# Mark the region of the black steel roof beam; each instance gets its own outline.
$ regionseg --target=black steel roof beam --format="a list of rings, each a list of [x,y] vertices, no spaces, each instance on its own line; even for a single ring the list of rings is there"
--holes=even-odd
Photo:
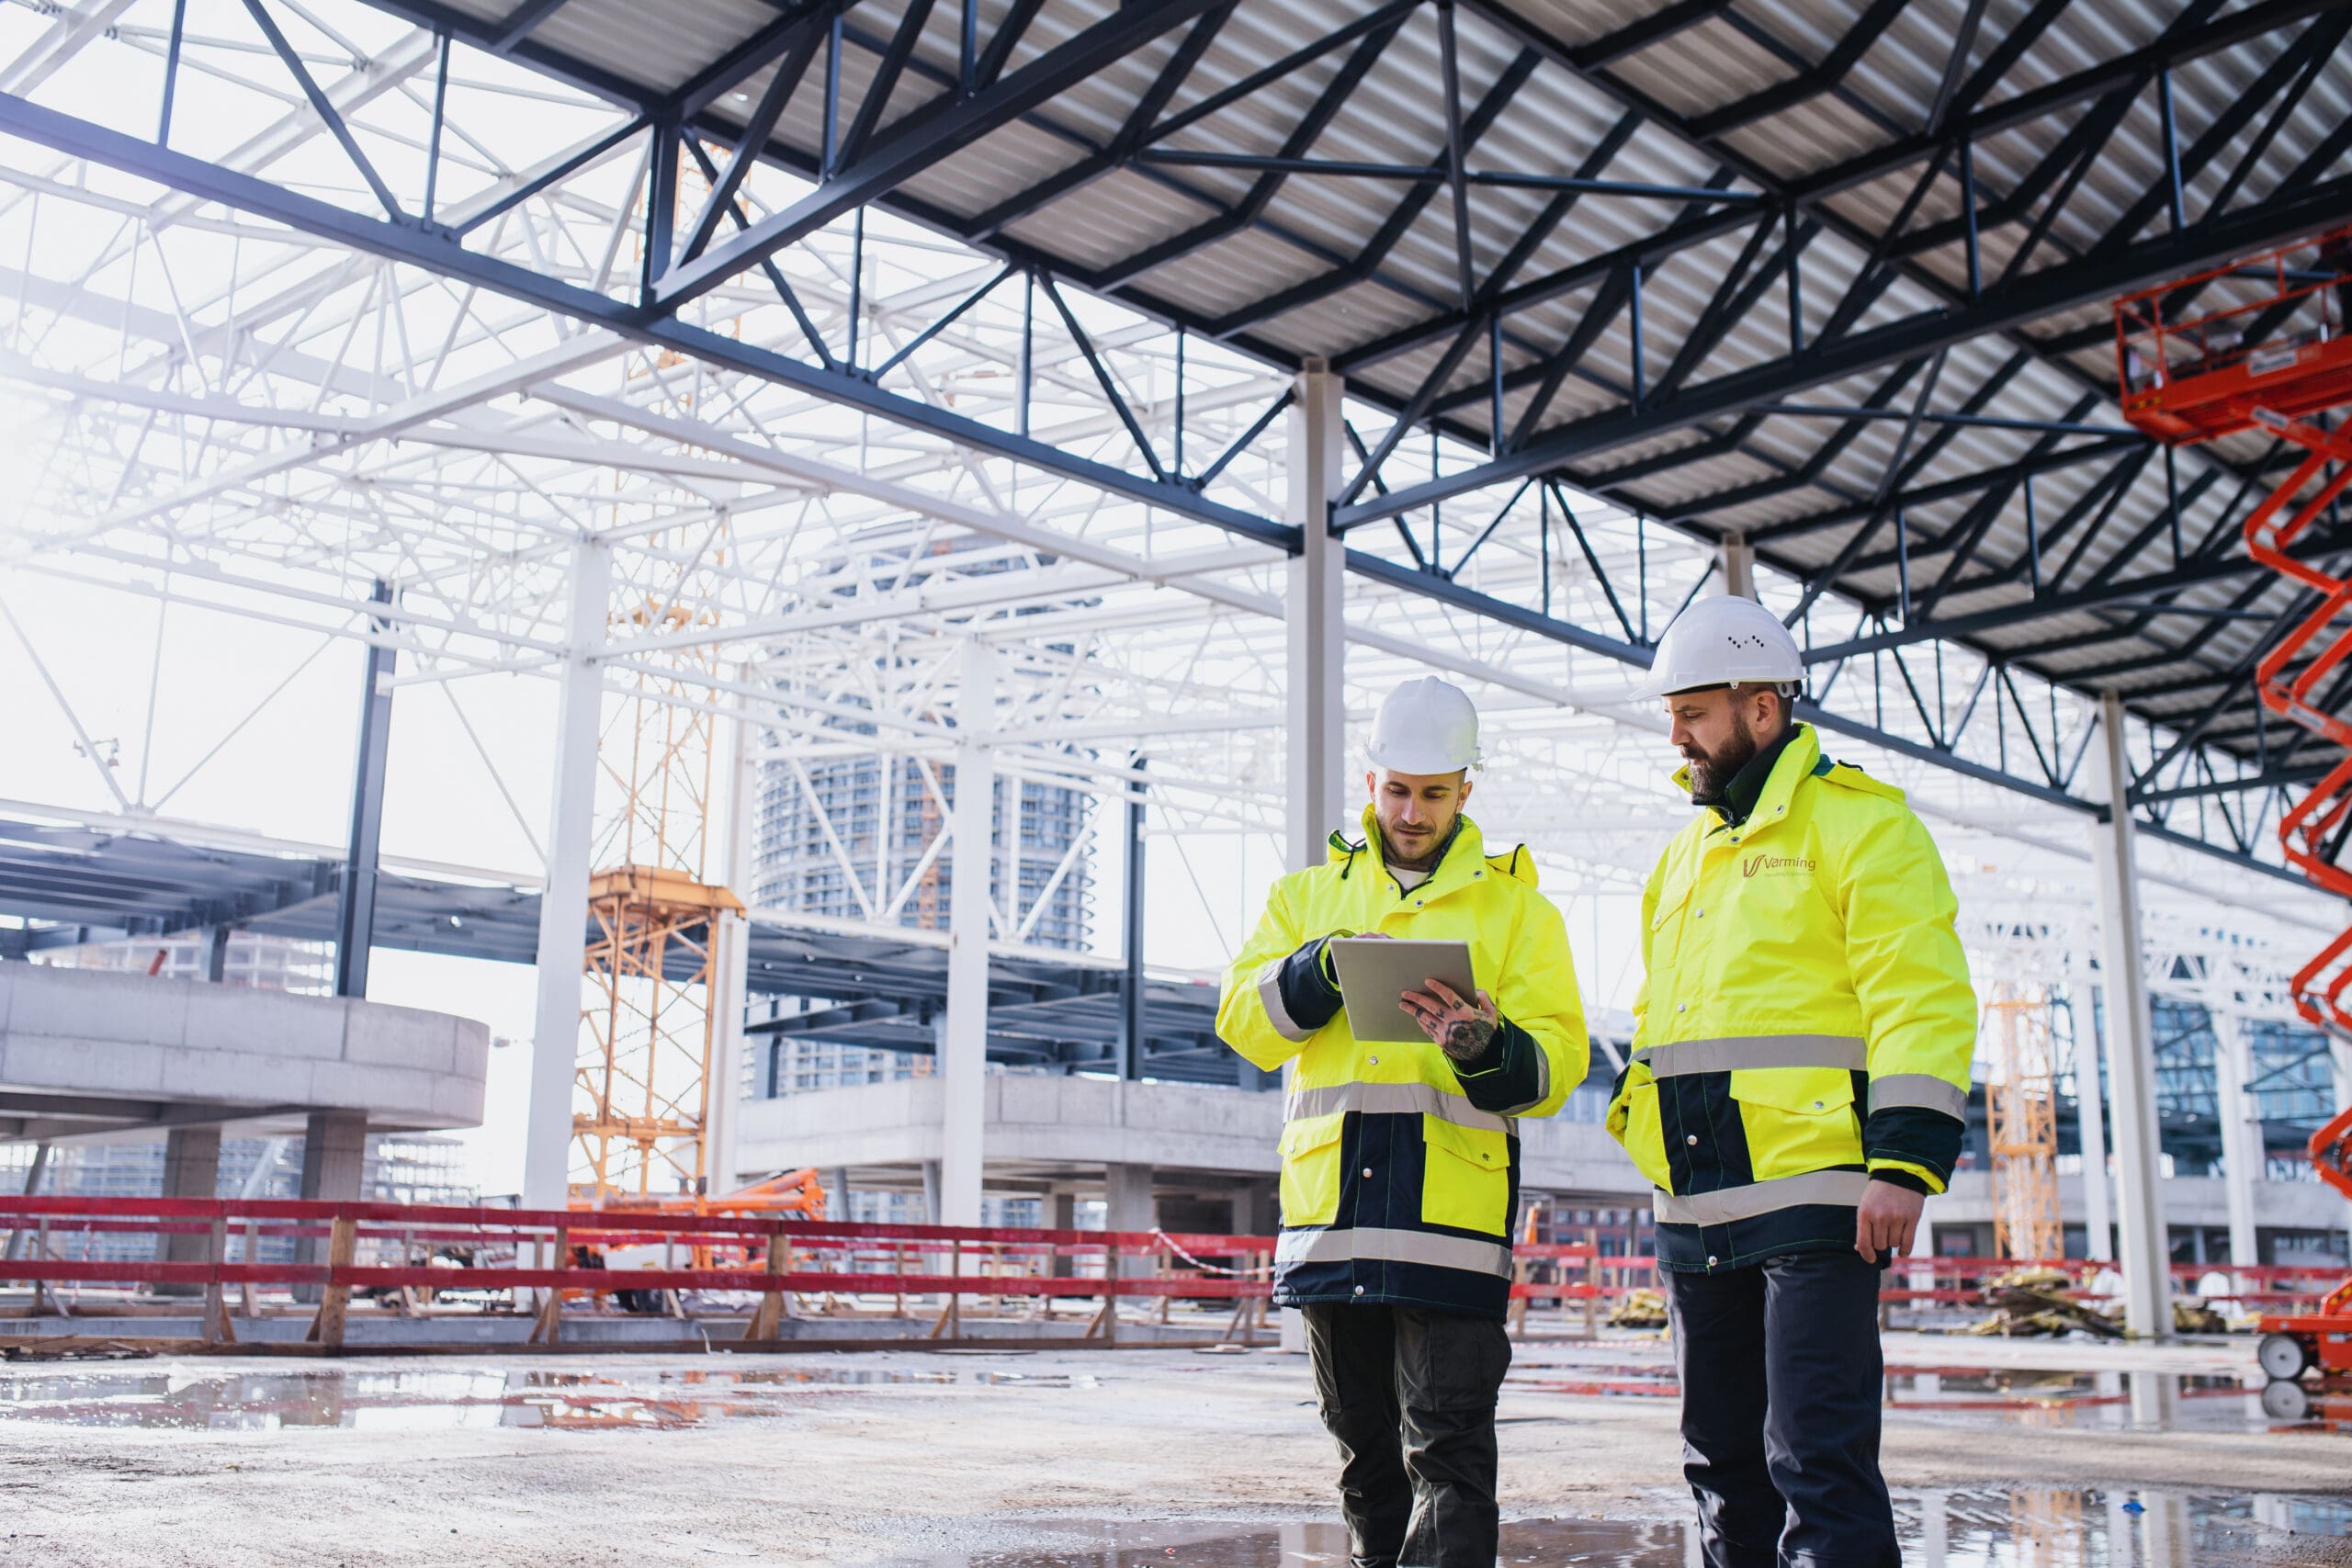
[[[1877,150],[1841,167],[1787,186],[1809,201],[1929,156],[1945,156],[1960,141],[2025,121],[2096,93],[2132,74],[2109,62],[2002,103],[1946,128],[1941,139],[1898,139],[1899,156],[1890,156],[1888,148]],[[2155,46],[2163,59],[2188,58],[2230,45],[2295,19],[2313,8],[2312,0],[2274,0],[2211,27],[2177,28]],[[1604,73],[1582,71],[1569,48],[1514,11],[1506,0],[1463,0],[1502,28],[1510,36],[1539,48],[1668,127],[1690,136],[1688,123],[1647,96]],[[1398,493],[1415,506],[1443,497],[1425,492],[1444,487],[1450,494],[1517,477],[1503,465],[1530,459],[1533,450],[1453,478]],[[1867,246],[1885,237],[1860,233],[1852,223],[1826,209],[1821,214],[1848,237]],[[2019,281],[2027,286],[2053,275],[2088,276],[2076,264],[2064,264]],[[2033,318],[2030,313],[1986,324],[1968,335],[2012,329]],[[2037,313],[2044,314],[2128,290],[2104,287],[2094,295]],[[1594,416],[1577,423],[1593,431],[1625,417],[1622,414]],[[1929,274],[1916,279],[1951,298],[1950,285]],[[1774,191],[1783,187],[1765,171],[1750,168],[1751,174]],[[2196,227],[2210,232],[2227,232],[2227,221],[2211,221]],[[2155,269],[2138,281],[2174,271],[2195,270],[2193,265]],[[2033,112],[2021,114],[2017,107],[2020,99],[2031,99]],[[1658,414],[1626,423],[1657,423]],[[2068,367],[2067,373],[2084,380],[2079,367]],[[2011,297],[2019,285],[1996,292]],[[1962,310],[1981,311],[1982,300]],[[2144,254],[2152,248],[2139,246],[2132,254]],[[2135,65],[2145,50],[2128,59]],[[2236,249],[2260,248],[2238,243]]]
[[[1189,76],[1233,10],[1229,4],[1211,11],[1197,20],[1108,144],[1089,153],[1036,184],[987,209],[963,225],[965,237],[976,244],[986,243],[1008,225],[1112,174],[1143,145],[1155,118]]]
[[[2096,101],[2017,185],[1981,205],[1975,217],[1980,235],[2025,219],[2037,201],[2064,177],[2064,182],[2042,208],[2017,254],[2030,256],[2098,158],[2120,119],[2127,113],[2141,84],[2136,82]],[[1906,258],[1965,239],[1970,222],[1964,213],[1923,227],[1889,246],[1889,255]],[[2004,277],[2020,269],[2015,256],[2004,268]]]
[[[838,164],[853,165],[866,149],[882,120],[933,11],[936,0],[909,0],[889,43],[864,93],[848,131],[842,138],[835,152]]]
[[[1807,663],[1860,656],[1872,651],[1934,638],[1977,647],[1971,639],[2012,626],[2073,613],[2121,599],[2154,596],[2182,588],[2269,571],[2267,567],[2243,558],[2219,560],[2109,583],[2097,590],[2039,596],[2029,601],[1856,637],[1807,650]],[[2347,549],[2347,540],[2302,541],[2290,554],[2300,559],[2322,559]],[[1986,649],[1997,657],[2007,657],[2003,649]]]
[[[1691,118],[1688,122],[1690,133],[1702,140],[1712,140],[1760,118],[1768,118],[1835,88],[1903,9],[1905,0],[1875,0],[1812,71],[1762,89],[1720,109]]]
[[[2219,217],[2133,248],[2125,256],[2109,260],[2060,264],[1991,291],[1972,304],[1928,310],[1806,352],[1715,378],[1640,411],[1619,409],[1581,419],[1514,453],[1464,471],[1400,490],[1386,498],[1348,509],[1350,513],[1411,510],[1635,441],[1645,440],[1756,403],[1783,400],[1789,393],[2110,298],[2153,279],[2175,276],[2317,228],[2352,199],[2352,179],[2344,177],[2249,214]]]
[[[683,122],[697,117],[764,66],[784,59],[813,35],[820,39],[832,17],[852,10],[857,0],[806,0],[789,6],[779,16],[688,78],[675,89],[647,107],[650,118]],[[755,154],[767,139],[763,136],[752,143]]]
[[[972,81],[967,85],[970,91],[985,90],[997,82],[1042,7],[1045,0],[1013,0],[997,27],[986,49],[981,51],[975,62]]]
[[[669,314],[775,251],[786,248],[860,206],[884,198],[902,182],[1034,109],[1216,6],[1217,0],[1158,0],[1154,5],[1125,7],[1091,25],[1023,67],[969,96],[945,92],[900,117],[858,162],[832,172],[812,192],[763,218],[754,229],[666,273],[654,290],[659,313]]]
[[[1261,214],[1289,176],[1272,171],[1254,180],[1238,203],[1187,230],[1088,274],[1091,288],[1114,288],[1154,268],[1190,254],[1247,226]],[[1373,68],[1406,19],[1402,17],[1372,31],[1357,43],[1281,145],[1280,157],[1300,157],[1312,147]]]
[[[1219,335],[1242,331],[1372,276],[1437,193],[1434,181],[1416,184],[1353,256],[1339,266],[1216,317],[1211,331]],[[1464,125],[1464,145],[1476,145],[1541,62],[1532,51],[1522,51],[1480,101]],[[1493,288],[1495,276],[1508,277],[1559,221],[1548,209],[1498,265],[1485,288]],[[1562,216],[1582,193],[1570,190],[1555,197],[1551,205]]]

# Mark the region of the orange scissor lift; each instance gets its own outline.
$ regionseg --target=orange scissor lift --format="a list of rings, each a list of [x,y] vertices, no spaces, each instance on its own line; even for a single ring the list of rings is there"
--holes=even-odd
[[[2297,466],[2248,516],[2243,527],[2250,558],[2309,590],[2317,602],[2257,663],[2257,689],[2264,706],[2333,744],[2346,755],[2280,818],[2279,837],[2285,858],[2318,886],[2352,899],[2352,875],[2335,863],[2334,852],[2352,818],[2352,724],[2314,705],[2313,692],[2352,657],[2352,582],[2294,553],[2296,544],[2352,482],[2352,439],[2315,417],[2352,403],[2352,226],[2126,298],[2115,304],[2117,365],[2124,418],[2143,432],[2171,446],[2191,445],[2258,429],[2302,451]],[[2257,1359],[2273,1379],[2292,1380],[2315,1366],[2326,1373],[2352,1373],[2352,1280],[2346,1280],[2311,1314],[2264,1316]],[[2346,993],[2352,986],[2352,926],[2292,976],[2292,998],[2300,1015],[2338,1039],[2352,1039]],[[2352,1107],[2312,1135],[2309,1155],[2326,1182],[2352,1199]],[[2180,314],[2202,297],[2218,291],[2230,302],[2192,315]]]

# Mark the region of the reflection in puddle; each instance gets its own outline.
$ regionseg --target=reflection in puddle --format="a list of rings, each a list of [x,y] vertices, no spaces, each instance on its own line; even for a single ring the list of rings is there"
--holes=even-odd
[[[267,1430],[284,1427],[675,1429],[714,1420],[778,1416],[829,1386],[964,1383],[1046,1390],[1100,1387],[1094,1376],[831,1365],[595,1372],[512,1371],[496,1370],[323,1368],[223,1374],[151,1365],[138,1371],[0,1377],[0,1418],[85,1426],[180,1429]]]
[[[2277,1495],[2243,1495],[2030,1488],[1898,1495],[1896,1504],[1906,1563],[1917,1568],[2085,1568],[2140,1563],[2173,1568],[2219,1568],[2298,1561],[2280,1552],[2299,1538],[2342,1536],[2352,1529],[2352,1500]],[[1255,1526],[1046,1521],[1034,1525],[1040,1544],[1026,1550],[899,1561],[899,1568],[1264,1568],[1345,1567],[1349,1559],[1346,1531],[1333,1522]],[[1683,1568],[1699,1561],[1695,1529],[1683,1521],[1618,1521],[1585,1518],[1535,1518],[1505,1522],[1500,1563],[1584,1563],[1595,1568]]]
[[[1943,1424],[2031,1426],[2099,1430],[2256,1431],[2300,1429],[2352,1432],[2352,1380],[2267,1384],[2261,1374],[2211,1375],[2009,1368],[1889,1365],[1885,1377],[1885,1405],[1893,1416]],[[1530,1393],[1677,1400],[1681,1391],[1672,1364],[1663,1361],[1522,1360],[1512,1367],[1506,1388]]]

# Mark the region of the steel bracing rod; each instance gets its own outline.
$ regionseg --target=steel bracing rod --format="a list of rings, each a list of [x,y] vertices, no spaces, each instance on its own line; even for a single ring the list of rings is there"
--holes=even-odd
[[[729,277],[862,206],[879,199],[953,151],[1001,129],[1213,6],[1216,0],[1162,0],[1155,5],[1126,7],[1083,31],[969,98],[941,98],[910,111],[877,138],[863,157],[834,171],[811,193],[763,219],[752,230],[662,276],[654,290],[654,301],[665,313],[724,283]]]
[[[1942,158],[1963,141],[1977,141],[2109,88],[2132,73],[2109,62],[1950,123],[1939,138],[1897,139],[1905,155],[1892,158],[1882,148],[1824,174],[1787,184],[1785,195],[1810,205],[1851,186],[1928,158]],[[1630,440],[1643,440],[1737,405],[1720,395],[1747,378],[1736,374],[1702,389],[1717,394],[1702,412],[1697,397],[1666,400],[1646,417],[1595,416],[1523,452],[1373,504],[1411,508],[1460,492],[1518,478],[1525,464],[1546,466]],[[2134,70],[2146,55],[2159,65],[2212,51],[2299,19],[2319,8],[2316,0],[2277,0],[2207,27],[2181,28],[2125,61]],[[1516,41],[1537,47],[1659,123],[1695,141],[1687,121],[1606,73],[1581,70],[1568,49],[1500,0],[1460,0],[1497,23]],[[2291,223],[2271,226],[2212,213],[2191,231],[2237,235],[2217,247],[2152,266],[2138,276],[2140,284],[2184,272],[2313,227],[2324,219],[2315,209],[2299,210]],[[1942,315],[1969,324],[1965,336],[2010,330],[2038,316],[2105,299],[2132,287],[2111,288],[2102,279],[2070,300],[2017,313],[1986,309],[1984,300]],[[2054,296],[2060,277],[2092,281],[2100,267],[2070,262],[1995,290],[1986,298],[2023,301],[2038,281]],[[1933,313],[1866,334],[1862,341],[1899,341],[1927,325]],[[1830,209],[1816,209],[1818,215],[1866,249],[1885,237],[1867,234]],[[1761,380],[1771,374],[1808,386],[1798,366],[1784,361],[1747,373]],[[1743,171],[1780,195],[1783,185],[1747,160],[1727,153]],[[2128,250],[2108,265],[2155,251],[2145,245]],[[1951,290],[1939,279],[1914,276],[1950,299]],[[1836,375],[1866,367],[1840,358]],[[2032,100],[2031,113],[2018,112],[2019,98]],[[1952,338],[1926,344],[1944,347]]]
[[[1792,393],[2012,328],[2040,318],[2101,303],[2135,288],[2221,263],[2322,227],[2352,202],[2352,177],[2345,177],[2255,212],[2209,219],[2179,232],[2135,245],[2117,259],[2061,264],[1985,294],[1973,304],[1933,310],[1809,349],[1802,355],[1725,375],[1639,411],[1615,410],[1581,419],[1498,459],[1341,509],[1336,518],[1342,525],[1412,510],[1682,428],[1760,403],[1782,401]]]
[[[1162,483],[985,423],[703,328],[659,317],[651,318],[603,295],[383,220],[370,218],[0,93],[0,130],[97,164],[160,182],[196,197],[268,219],[359,252],[398,261],[732,370],[739,371],[975,449],[984,451],[1295,552],[1297,529],[1208,500],[1185,486]]]
[[[774,73],[730,152],[724,169],[713,179],[711,190],[698,216],[688,230],[679,253],[681,261],[691,261],[702,254],[715,235],[723,216],[734,207],[734,197],[789,101],[797,89],[824,39],[824,30],[812,23],[804,25],[794,43]]]
[[[296,81],[314,112],[330,131],[376,196],[389,218],[400,222],[407,219],[395,197],[358,145],[342,114],[320,86],[260,0],[243,0],[244,6],[275,52]]]

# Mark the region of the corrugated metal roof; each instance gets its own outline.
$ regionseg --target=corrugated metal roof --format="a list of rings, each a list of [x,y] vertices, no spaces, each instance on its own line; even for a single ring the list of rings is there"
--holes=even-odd
[[[2032,0],[1990,0],[1961,68],[1951,67],[1970,0],[1913,0],[1832,85],[1702,143],[1657,114],[1699,118],[1795,79],[1836,51],[1869,9],[1868,0],[1730,0],[1712,17],[1581,71],[1542,58],[1465,158],[1469,169],[1555,177],[1577,172],[1632,108],[1643,117],[1601,172],[1610,180],[1757,194],[1740,166],[1780,183],[1815,175],[1917,133],[1949,75],[1957,88],[2025,24]],[[1339,358],[1424,323],[1441,323],[1422,344],[1350,369],[1358,394],[1396,408],[1446,359],[1461,299],[1452,192],[1401,179],[1294,172],[1204,243],[1111,285],[1115,296],[1200,326],[1248,318],[1229,341],[1264,356]],[[1858,517],[1775,537],[1773,528],[1871,501],[1900,451],[1913,489],[2006,471],[2049,437],[2031,429],[1929,426],[1905,446],[1900,420],[1873,421],[1793,488],[1707,510],[1708,500],[1805,469],[1839,425],[1830,419],[1758,413],[1630,443],[1578,463],[1572,476],[1694,530],[1757,532],[1792,570],[1826,567],[1866,521]],[[2169,75],[2179,146],[2187,152],[2232,108],[2302,83],[2294,108],[2267,131],[2267,102],[2184,182],[2192,213],[2231,186],[2233,210],[2352,170],[2352,49],[2330,48],[2302,72],[2274,69],[2307,31],[2342,20],[2341,6],[2282,11],[2278,27],[2175,62]],[[1364,41],[1344,43],[1167,136],[1159,150],[1422,168],[1443,161],[1447,141],[1438,8],[1408,9],[1360,83],[1306,146],[1296,130]],[[1817,343],[1847,291],[1885,248],[1905,271],[1846,328],[1853,335],[1946,307],[1969,287],[1959,159],[1928,160],[1911,155],[1833,194],[1815,209],[1830,225],[1803,254],[1805,337]],[[948,227],[1001,207],[1117,137],[1188,30],[1188,23],[1069,86],[1028,118],[944,153],[891,198],[909,215]],[[1255,171],[1145,163],[1114,171],[1012,220],[1001,240],[1078,279],[1096,276],[1239,208],[1261,180]],[[2095,255],[2136,204],[2142,238],[2166,231],[2165,150],[2157,94],[2143,73],[2126,77],[2117,130],[2079,175],[2050,167],[2017,221],[1985,224],[1978,260],[1986,287],[1997,287],[2054,189],[2065,199],[2024,267],[2031,271]],[[671,92],[779,17],[767,0],[568,0],[534,30],[532,46],[658,94]],[[2114,376],[2106,308],[2094,302],[1952,347],[1942,363],[1934,405],[2022,420],[2064,420]],[[2201,625],[2199,643],[2102,611],[1986,629],[1975,640],[1996,652],[2039,647],[2041,668],[2086,671],[2143,653],[2159,663],[2118,678],[2157,686],[2226,666],[2265,632],[2259,619]],[[2222,26],[2257,10],[2245,0],[2201,19],[2154,0],[2075,0],[2020,52],[1980,100],[2000,105],[2157,42],[2177,25]],[[1238,0],[1159,116],[1180,115],[1298,50],[1376,16],[1370,0]],[[1476,106],[1523,53],[1498,13],[1581,48],[1663,8],[1609,0],[1465,0],[1453,11],[1464,104]],[[1645,379],[1652,388],[1710,316],[1753,231],[1745,224],[1651,262],[1643,294]],[[1703,209],[1684,201],[1589,193],[1522,262],[1514,287],[1639,244]],[[1996,203],[2028,184],[2103,101],[2098,93],[1983,134],[1970,151],[1981,197]],[[1547,431],[1625,407],[1632,389],[1630,325],[1622,314],[1602,332],[1535,422]],[[1597,276],[1539,299],[1506,318],[1501,369],[1535,379],[1603,292]],[[1787,357],[1785,286],[1776,280],[1687,367],[1689,387]],[[1474,274],[1482,284],[1557,197],[1553,190],[1479,185],[1466,200]],[[2018,601],[2030,592],[2021,493],[1984,524],[1973,558],[2007,570],[1943,595],[1940,611]],[[2064,572],[2069,584],[2097,578],[2137,531],[2162,518],[2159,557],[2171,547],[2165,464],[2148,460],[2124,492],[2109,528]],[[922,112],[957,69],[960,7],[934,6],[884,122]],[[2102,485],[2106,465],[2075,463],[2038,478],[2033,496],[2053,578],[2076,547],[2060,520]],[[2184,486],[2205,484],[2180,519],[2191,543],[2220,524],[2239,481],[2203,479],[2214,461],[2259,463],[2267,443],[2245,436],[2177,462]],[[843,123],[862,103],[904,0],[855,5],[841,76]],[[1951,557],[1934,540],[1977,504],[1972,492],[1907,512],[1913,596],[1934,593]],[[1013,71],[1123,11],[1115,0],[1046,0],[1011,58]],[[1475,445],[1487,439],[1489,355],[1479,340],[1445,379],[1447,427]],[[805,167],[822,141],[820,68],[796,92],[774,141]],[[1876,602],[1900,594],[1884,524],[1838,586]],[[1796,400],[1831,407],[1870,402],[1894,369],[1883,365]],[[1340,275],[1404,203],[1420,208],[1367,277]],[[2251,584],[2244,577],[2184,592],[2182,605],[2225,606]],[[763,66],[712,111],[736,120],[767,80]],[[1332,287],[1269,315],[1255,307],[1321,279]],[[1503,416],[1516,426],[1532,400],[1527,382],[1507,389]],[[1008,0],[979,6],[981,39],[994,37]],[[2150,699],[2143,712],[2185,712],[2201,694]],[[469,16],[513,15],[516,6],[459,0]],[[1921,378],[1916,373],[1886,399],[1906,412]],[[2081,418],[2112,425],[2118,411],[2104,400]],[[2288,596],[2275,586],[2252,603],[2276,609]]]

